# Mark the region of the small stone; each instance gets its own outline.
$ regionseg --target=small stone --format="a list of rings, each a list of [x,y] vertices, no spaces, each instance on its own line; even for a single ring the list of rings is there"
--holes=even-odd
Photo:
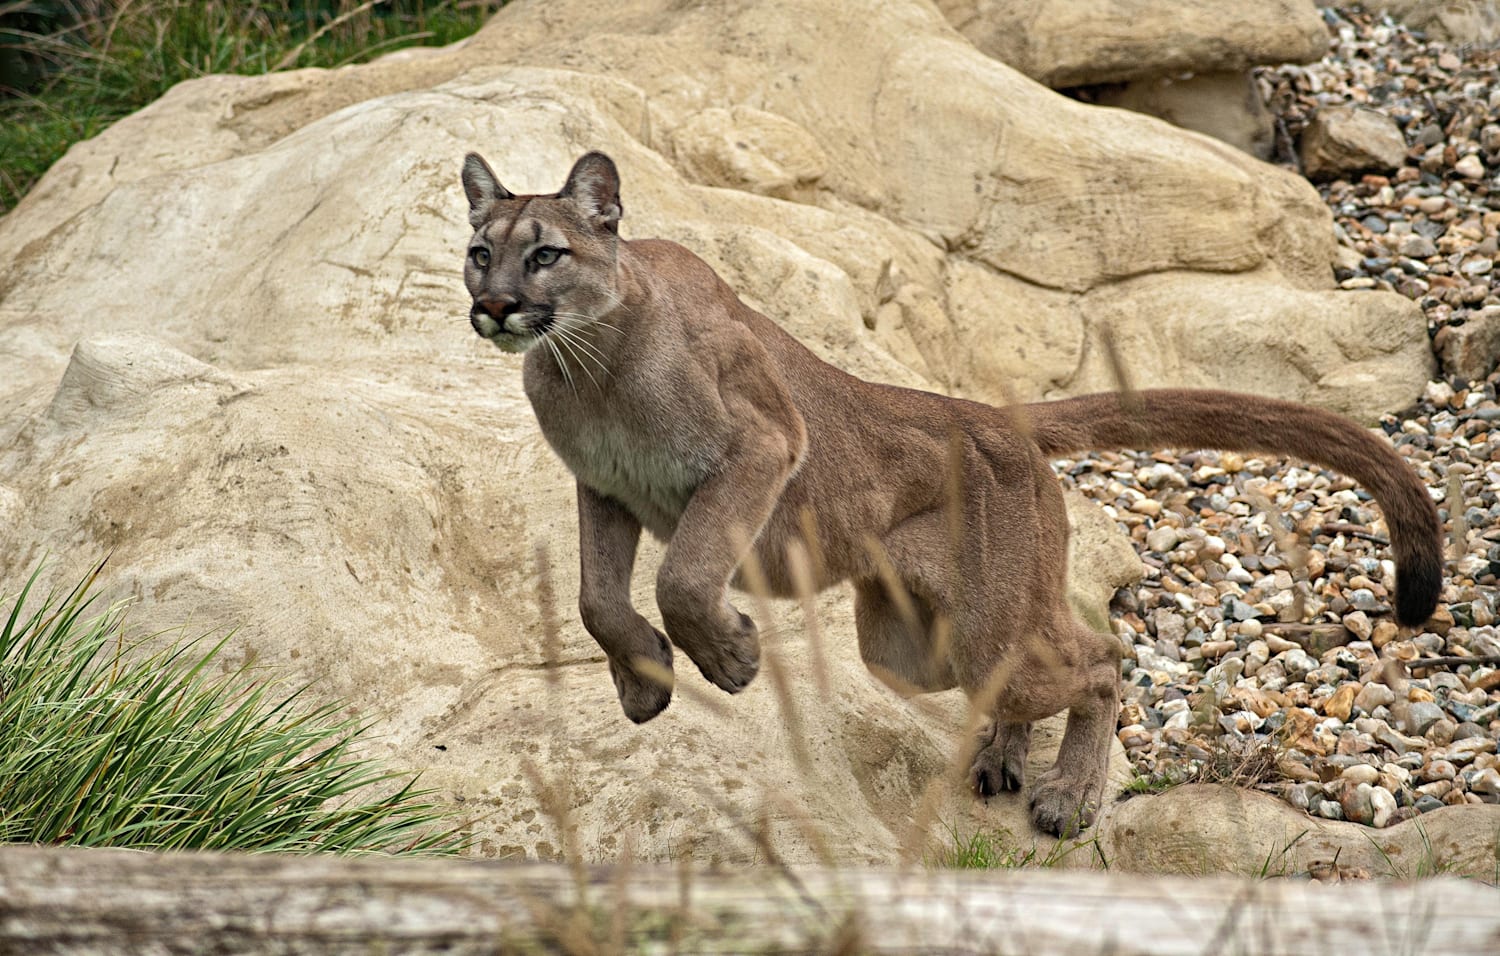
[[[1385,763],[1381,767],[1377,781],[1379,785],[1394,793],[1398,792],[1409,787],[1412,780],[1412,775],[1410,770],[1396,763]]]
[[[1145,515],[1149,517],[1158,517],[1162,511],[1162,506],[1160,502],[1152,498],[1140,498],[1130,504],[1128,510],[1134,513]],[[1158,549],[1162,551],[1171,549]]]
[[[1315,809],[1316,814],[1320,817],[1332,820],[1344,820],[1345,816],[1342,808],[1340,802],[1333,800],[1321,800]],[[1373,807],[1370,814],[1373,816]]]
[[[1314,801],[1321,799],[1322,785],[1315,782],[1304,782],[1295,784],[1288,789],[1287,800],[1295,807],[1305,812],[1311,810]]]
[[[1445,717],[1433,723],[1424,735],[1432,743],[1439,746],[1446,745],[1455,739],[1455,735],[1460,725]]]
[[[1416,801],[1414,805],[1419,812],[1423,813],[1427,813],[1444,806],[1442,800],[1428,795],[1422,795]]]
[[[1388,706],[1396,699],[1396,695],[1387,685],[1372,682],[1359,688],[1353,702],[1361,711],[1367,714],[1373,712],[1376,707]]]
[[[1355,635],[1359,640],[1367,640],[1372,637],[1373,625],[1366,613],[1361,610],[1356,610],[1344,616],[1342,620],[1345,628]]]
[[[1483,179],[1486,173],[1484,165],[1479,156],[1472,153],[1461,158],[1453,167],[1455,172],[1468,179]]]
[[[1443,718],[1443,710],[1432,701],[1408,701],[1395,703],[1391,708],[1398,729],[1408,734],[1420,736],[1436,721]]]
[[[1241,622],[1258,617],[1258,613],[1253,606],[1239,599],[1233,599],[1226,610],[1226,614],[1229,619]]]
[[[1121,743],[1127,750],[1148,747],[1153,743],[1152,733],[1143,726],[1137,724],[1120,728],[1118,735]]]
[[[1358,611],[1370,612],[1384,609],[1370,589],[1361,587],[1353,590],[1349,596],[1349,604]]]
[[[1369,796],[1373,811],[1371,825],[1376,828],[1384,828],[1390,823],[1398,808],[1396,798],[1390,791],[1379,785],[1371,786]]]
[[[1240,635],[1253,640],[1260,638],[1263,632],[1263,625],[1257,618],[1252,618],[1238,623],[1238,632]]]
[[[1302,681],[1306,675],[1318,667],[1318,662],[1298,647],[1279,656],[1279,657],[1288,679],[1292,681]]]
[[[1379,770],[1374,766],[1367,764],[1354,764],[1343,770],[1340,776],[1345,781],[1353,785],[1364,784],[1375,784],[1379,776]]]
[[[1279,654],[1296,649],[1300,649],[1299,645],[1276,634],[1272,633],[1265,635],[1264,639],[1270,651],[1274,654]]]
[[[1414,233],[1402,238],[1398,249],[1401,255],[1414,259],[1425,259],[1437,255],[1439,250],[1430,239]]]
[[[1171,644],[1178,645],[1183,644],[1187,634],[1187,622],[1181,613],[1174,608],[1158,608],[1153,612],[1152,619],[1158,638]]]
[[[1164,553],[1172,551],[1182,539],[1182,533],[1180,529],[1170,526],[1159,526],[1146,534],[1146,546],[1150,551]]]
[[[1487,736],[1486,729],[1470,722],[1465,722],[1457,725],[1454,729],[1450,741],[1464,741],[1472,739],[1481,739]]]
[[[1351,107],[1338,106],[1321,108],[1302,133],[1300,153],[1305,174],[1313,180],[1336,179],[1367,170],[1390,171],[1404,165],[1407,146],[1400,129],[1389,116],[1374,110]]]
[[[1342,810],[1343,817],[1349,821],[1368,825],[1373,824],[1375,812],[1372,796],[1372,786],[1368,783],[1359,783],[1354,785],[1346,785],[1340,790],[1338,803]]]
[[[1437,759],[1429,762],[1419,769],[1416,777],[1424,782],[1449,781],[1454,779],[1457,773],[1456,765],[1447,760]]]
[[[1348,721],[1359,688],[1358,684],[1350,682],[1341,685],[1323,703],[1322,711],[1325,715],[1335,717],[1342,721]]]
[[[1486,768],[1477,771],[1467,778],[1469,792],[1487,795],[1500,796],[1500,772],[1493,768]]]
[[[1399,633],[1399,626],[1388,620],[1381,620],[1374,625],[1370,638],[1372,645],[1378,650],[1384,647],[1397,637]]]

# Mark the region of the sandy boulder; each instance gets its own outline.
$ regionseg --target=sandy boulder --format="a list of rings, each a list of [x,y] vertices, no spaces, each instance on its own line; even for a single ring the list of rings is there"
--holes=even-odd
[[[557,794],[586,858],[763,859],[753,834],[764,824],[786,858],[893,862],[913,829],[1026,827],[1020,797],[979,805],[961,794],[927,793],[963,742],[962,697],[902,702],[869,678],[856,658],[848,596],[835,590],[818,601],[827,661],[820,668],[795,603],[752,612],[779,632],[794,708],[783,707],[770,673],[732,700],[684,671],[680,696],[664,716],[639,729],[621,718],[602,660],[571,609],[577,586],[571,482],[538,435],[520,388],[519,363],[473,337],[459,271],[468,228],[456,171],[464,151],[479,148],[515,191],[555,190],[578,153],[603,148],[621,165],[627,235],[673,237],[710,261],[739,292],[831,362],[863,376],[990,399],[1063,395],[1112,386],[1098,359],[1101,326],[1110,324],[1142,383],[1226,384],[1373,416],[1418,394],[1431,361],[1419,315],[1397,296],[1334,291],[1329,217],[1307,183],[1156,121],[1070,102],[977,52],[923,2],[724,4],[686,9],[662,0],[597,4],[513,3],[466,44],[339,70],[196,80],[69,152],[0,228],[0,589],[11,593],[45,554],[58,582],[110,552],[110,589],[137,597],[137,629],[238,627],[228,656],[345,699],[379,719],[379,750],[464,802],[483,853],[557,856],[564,842],[538,793]],[[1074,588],[1095,621],[1133,560],[1096,527]],[[649,615],[657,550],[644,552],[635,601]]]
[[[1054,88],[1123,82],[1159,76],[1245,70],[1252,66],[1315,60],[1321,56],[1327,41],[1314,4],[1308,0],[1276,0],[1252,4],[1228,4],[1207,0],[1173,3],[1166,0],[1046,0],[1028,3],[1021,0],[936,0],[951,23],[982,50]]]

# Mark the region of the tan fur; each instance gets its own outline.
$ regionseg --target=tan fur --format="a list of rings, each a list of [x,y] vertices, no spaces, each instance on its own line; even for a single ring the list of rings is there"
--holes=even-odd
[[[970,782],[980,796],[1021,787],[1031,721],[1069,710],[1058,762],[1032,785],[1030,803],[1037,827],[1066,834],[1093,821],[1118,707],[1119,643],[1078,623],[1064,601],[1067,526],[1061,493],[1046,457],[1096,447],[1175,445],[1293,453],[1343,469],[1372,487],[1389,520],[1401,573],[1398,611],[1405,622],[1424,620],[1435,604],[1441,566],[1438,516],[1422,485],[1389,446],[1349,421],[1314,409],[1242,395],[1174,390],[1100,396],[1007,409],[859,380],[819,360],[773,322],[744,305],[708,265],[676,243],[618,239],[619,179],[609,158],[594,152],[581,158],[556,196],[512,196],[476,154],[466,158],[463,179],[475,232],[465,273],[475,330],[509,351],[525,351],[524,384],[544,435],[578,479],[582,621],[604,650],[626,715],[645,722],[668,705],[671,689],[636,672],[641,658],[670,669],[675,644],[711,682],[733,693],[757,674],[757,628],[727,600],[749,541],[773,594],[795,594],[787,548],[815,527],[819,586],[852,580],[860,655],[873,672],[907,693],[960,686],[994,718],[971,768]],[[630,606],[629,583],[642,527],[668,543],[655,588],[666,637]]]

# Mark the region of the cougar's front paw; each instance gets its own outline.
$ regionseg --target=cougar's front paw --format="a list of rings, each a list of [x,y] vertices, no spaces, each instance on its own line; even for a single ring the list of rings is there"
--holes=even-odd
[[[732,694],[744,690],[758,673],[760,650],[757,627],[749,617],[734,611],[736,619],[726,637],[704,642],[702,646],[689,652],[705,678],[722,689]]]
[[[1092,780],[1069,780],[1054,768],[1041,775],[1031,793],[1029,803],[1032,821],[1038,829],[1061,838],[1071,838],[1081,831],[1093,825],[1097,815],[1100,784]]]
[[[650,720],[666,708],[671,700],[673,683],[672,676],[673,653],[670,644],[662,633],[653,628],[652,632],[656,639],[656,647],[644,657],[662,669],[652,668],[644,674],[630,662],[609,658],[610,673],[625,714],[632,721],[639,724]]]

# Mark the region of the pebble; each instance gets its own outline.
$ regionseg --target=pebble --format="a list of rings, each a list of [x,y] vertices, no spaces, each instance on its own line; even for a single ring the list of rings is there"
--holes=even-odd
[[[1466,779],[1469,792],[1483,795],[1500,796],[1500,772],[1493,768],[1486,768],[1477,771],[1471,776]]]
[[[1465,178],[1474,179],[1482,179],[1486,173],[1484,165],[1479,156],[1475,154],[1469,154],[1458,160],[1453,167],[1454,171]]]

